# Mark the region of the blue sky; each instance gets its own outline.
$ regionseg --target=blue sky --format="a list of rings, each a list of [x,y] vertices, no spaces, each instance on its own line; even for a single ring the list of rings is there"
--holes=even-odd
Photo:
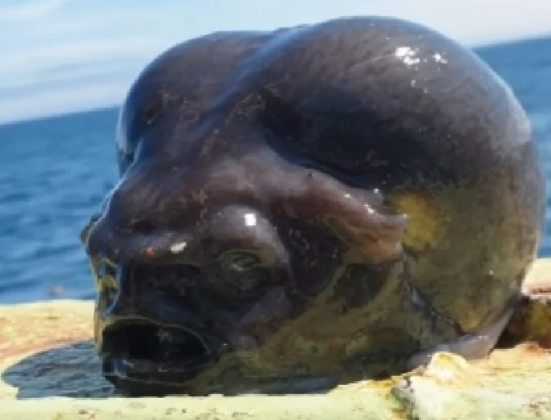
[[[340,16],[361,14],[394,15],[426,24],[470,45],[478,45],[551,33],[551,0],[271,0],[0,0],[0,123],[4,122],[120,104],[130,84],[144,65],[167,47],[183,40],[217,30],[246,29],[267,29],[301,23],[309,23]]]

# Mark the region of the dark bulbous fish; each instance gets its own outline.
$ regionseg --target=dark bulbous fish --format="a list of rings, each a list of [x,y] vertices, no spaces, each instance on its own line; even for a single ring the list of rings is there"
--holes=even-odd
[[[524,276],[536,256],[544,214],[544,183],[527,116],[507,85],[471,51],[426,27],[393,18],[353,17],[267,32],[224,32],[193,39],[169,49],[146,67],[132,86],[121,113],[117,140],[120,180],[83,234],[99,293],[95,314],[95,339],[106,377],[121,389],[133,395],[314,392],[352,381],[395,374],[425,362],[433,351],[448,350],[472,359],[484,356],[493,348],[517,301]]]

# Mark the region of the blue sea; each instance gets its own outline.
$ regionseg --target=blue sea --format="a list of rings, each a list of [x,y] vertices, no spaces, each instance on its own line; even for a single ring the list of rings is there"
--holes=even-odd
[[[79,240],[80,230],[116,181],[114,138],[117,108],[17,123],[0,126],[0,257],[0,304],[62,298],[91,298],[95,296],[87,261]],[[551,38],[497,45],[475,51],[510,84],[529,114],[536,132],[538,146],[548,182],[547,225],[539,255],[551,256],[551,53]]]

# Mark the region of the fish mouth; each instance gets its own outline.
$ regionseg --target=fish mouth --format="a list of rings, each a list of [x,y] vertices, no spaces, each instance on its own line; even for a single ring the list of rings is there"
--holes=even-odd
[[[124,388],[130,395],[149,396],[158,396],[176,393],[184,387],[186,382],[215,364],[215,356],[211,349],[199,335],[193,331],[179,326],[168,326],[145,321],[120,321],[108,327],[103,334],[103,342],[100,354],[103,360],[103,375],[118,388]]]

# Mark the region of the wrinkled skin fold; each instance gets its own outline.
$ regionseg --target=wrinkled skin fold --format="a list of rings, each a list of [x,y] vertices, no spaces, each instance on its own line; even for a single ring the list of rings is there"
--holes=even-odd
[[[420,364],[436,350],[449,350],[470,358],[483,357],[493,347],[518,299],[521,283],[537,252],[544,208],[544,183],[528,119],[512,92],[492,70],[467,49],[428,28],[392,18],[354,17],[266,32],[215,33],[179,44],[158,57],[142,71],[130,90],[121,113],[117,138],[120,180],[82,234],[98,290],[95,318],[95,339],[106,377],[126,392],[137,395],[313,392],[358,379],[394,374]]]

